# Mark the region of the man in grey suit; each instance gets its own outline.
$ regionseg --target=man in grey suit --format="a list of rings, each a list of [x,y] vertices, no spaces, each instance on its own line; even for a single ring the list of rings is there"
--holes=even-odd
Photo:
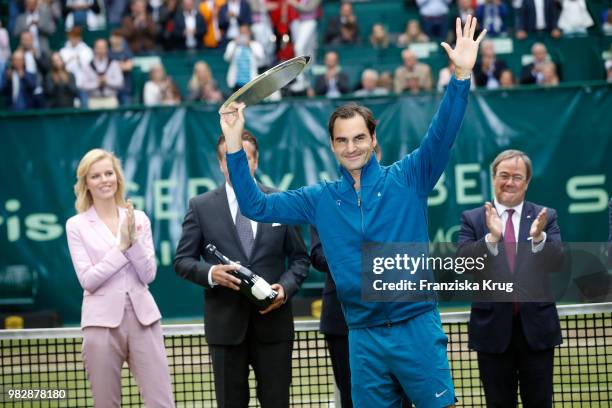
[[[25,0],[25,11],[17,17],[13,33],[14,37],[19,37],[23,31],[30,31],[33,37],[36,54],[45,53],[50,54],[50,50],[48,37],[54,34],[56,27],[51,11],[47,5],[38,3],[39,0]]]
[[[247,407],[249,402],[249,388],[248,384],[249,364],[253,367],[257,383],[257,396],[263,408],[275,407],[282,408],[289,407],[289,388],[291,381],[291,359],[294,325],[290,300],[308,274],[309,262],[308,253],[298,229],[284,225],[259,223],[249,220],[241,214],[230,182],[225,159],[226,148],[225,139],[221,136],[217,144],[217,157],[226,182],[217,189],[192,198],[183,223],[183,230],[174,262],[175,271],[179,276],[205,287],[205,330],[213,366],[218,407]],[[233,261],[239,262],[266,280],[279,294],[274,303],[261,312],[237,291],[240,281],[229,273],[236,265],[219,265],[203,250],[209,242]],[[244,132],[242,138],[252,177],[258,162],[257,140],[248,132]],[[268,193],[274,190],[260,185],[262,192]]]

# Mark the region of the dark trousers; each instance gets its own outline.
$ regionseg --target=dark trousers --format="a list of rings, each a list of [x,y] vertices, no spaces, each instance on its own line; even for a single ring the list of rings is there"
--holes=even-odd
[[[341,408],[353,408],[351,394],[351,379],[349,359],[349,354],[348,335],[332,335],[326,334],[325,337],[330,356],[335,382],[340,392],[341,404]],[[412,407],[412,404],[405,394],[402,396],[402,408],[407,408]]]
[[[250,397],[248,378],[249,374],[249,364],[253,367],[257,384],[257,396],[262,408],[289,408],[289,391],[291,380],[291,358],[293,342],[289,341],[273,343],[263,343],[256,339],[250,330],[242,344],[232,346],[210,345],[210,351],[213,368],[217,403],[219,408],[247,408]]]
[[[552,399],[553,387],[552,383],[554,352],[554,348],[540,351],[531,350],[525,338],[519,316],[514,319],[511,342],[507,350],[501,354],[478,353],[478,358],[480,377],[483,384],[488,408],[513,408],[517,406],[517,390],[520,383],[520,392],[523,408],[543,408],[552,407]]]
[[[348,335],[325,335],[327,345],[330,355],[335,382],[340,392],[341,402],[341,408],[352,408],[351,389],[351,383],[349,359],[348,339]]]

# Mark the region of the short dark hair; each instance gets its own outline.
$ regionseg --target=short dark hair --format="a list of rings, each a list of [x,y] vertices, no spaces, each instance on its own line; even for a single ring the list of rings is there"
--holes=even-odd
[[[258,145],[256,137],[251,133],[250,132],[245,130],[242,135],[241,140],[249,142],[254,146],[256,155],[258,155]],[[221,134],[217,140],[216,151],[218,159],[220,160],[222,159],[220,151],[220,146],[225,143],[225,138],[223,134]]]
[[[348,103],[337,108],[332,114],[329,120],[328,128],[331,140],[334,141],[333,130],[336,119],[340,118],[343,119],[350,119],[359,114],[363,118],[370,133],[370,137],[374,135],[377,123],[370,109],[364,106],[353,103]]]

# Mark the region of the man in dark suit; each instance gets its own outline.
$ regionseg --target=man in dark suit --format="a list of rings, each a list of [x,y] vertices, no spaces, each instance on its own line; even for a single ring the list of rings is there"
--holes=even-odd
[[[543,32],[547,32],[554,38],[558,38],[562,35],[557,25],[559,17],[560,11],[557,0],[545,0],[537,2],[534,0],[523,0],[521,8],[518,10],[516,38],[522,40],[528,37],[528,33]]]
[[[506,150],[497,156],[492,165],[495,199],[493,203],[462,213],[458,255],[475,257],[480,256],[485,259],[485,273],[514,283],[515,290],[508,302],[473,302],[468,331],[470,348],[477,351],[480,375],[484,388],[488,407],[517,407],[517,390],[519,382],[523,406],[543,408],[552,406],[552,383],[554,348],[562,342],[559,320],[555,303],[551,301],[519,302],[527,297],[524,291],[531,292],[535,289],[541,293],[547,286],[548,274],[557,270],[562,261],[561,237],[555,211],[526,201],[525,196],[532,174],[531,161],[527,155],[517,150]]]
[[[206,33],[207,27],[204,19],[197,9],[194,0],[182,0],[182,5],[180,9],[174,16],[174,25],[171,35],[172,49],[177,50],[185,50],[200,49],[203,45],[202,38]]]
[[[257,384],[257,396],[263,408],[275,407],[284,408],[289,407],[289,388],[291,381],[291,358],[294,327],[290,298],[294,295],[307,275],[309,264],[307,251],[298,229],[278,224],[256,223],[241,215],[228,175],[225,158],[226,149],[225,140],[221,135],[217,145],[217,156],[226,181],[221,187],[191,199],[174,261],[174,267],[177,275],[205,287],[205,332],[211,355],[215,381],[217,403],[219,407],[247,407],[249,402],[249,364],[253,367]],[[229,258],[244,265],[267,281],[279,294],[273,304],[261,312],[237,291],[240,281],[229,273],[237,265],[219,265],[203,250],[210,242]],[[252,176],[257,167],[258,155],[256,138],[245,131],[242,138]],[[270,188],[259,186],[264,193],[272,192]]]
[[[320,75],[315,78],[314,93],[318,96],[326,96],[332,98],[339,97],[343,94],[350,92],[349,78],[345,73],[341,71],[338,54],[334,51],[330,51],[325,54],[325,64],[326,68],[325,73]]]

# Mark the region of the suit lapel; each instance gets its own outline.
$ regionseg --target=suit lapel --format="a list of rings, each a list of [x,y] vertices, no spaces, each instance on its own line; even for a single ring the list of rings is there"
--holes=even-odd
[[[116,245],[116,238],[111,232],[98,215],[93,205],[86,211],[86,216],[91,227],[102,240],[111,247]],[[120,220],[122,220],[122,214],[120,210],[119,214],[120,216]]]

